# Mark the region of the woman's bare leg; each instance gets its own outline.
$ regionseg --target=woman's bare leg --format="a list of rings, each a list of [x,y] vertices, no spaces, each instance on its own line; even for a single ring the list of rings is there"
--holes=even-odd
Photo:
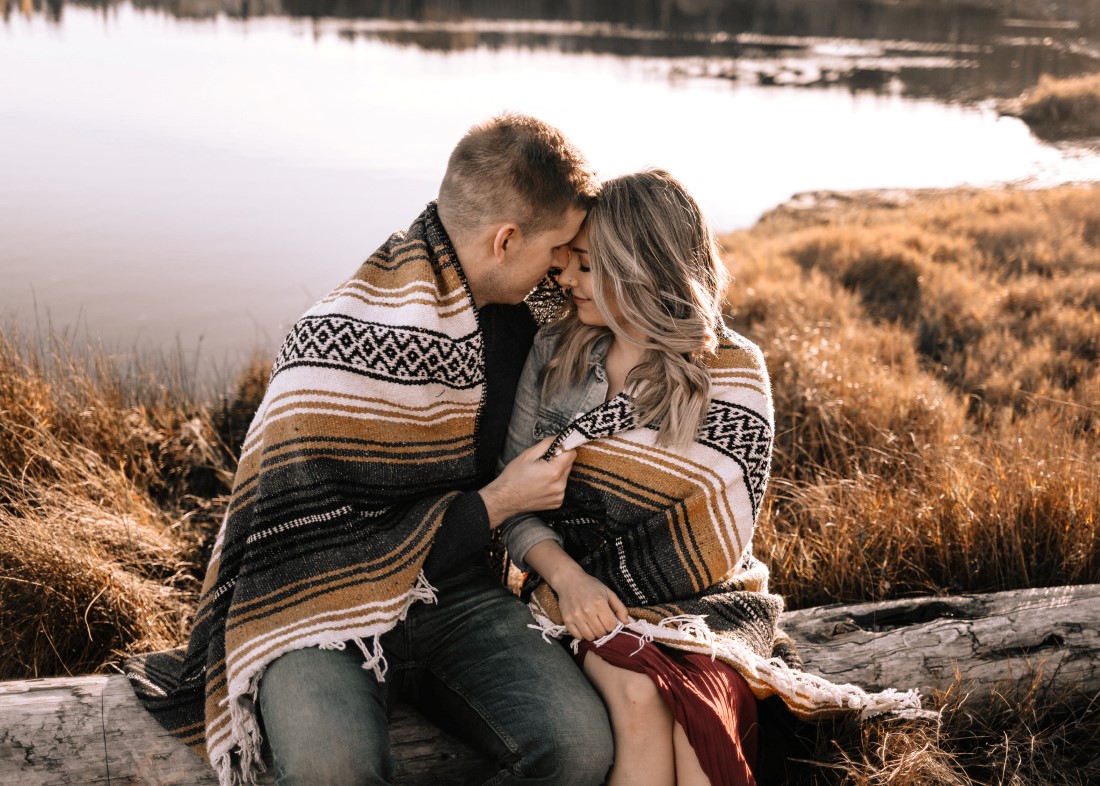
[[[590,651],[584,659],[583,670],[607,704],[614,738],[614,763],[606,786],[672,786],[677,783],[677,766],[673,745],[673,728],[675,722],[671,712],[648,675],[612,666]]]
[[[675,760],[676,782],[677,786],[710,786],[710,781],[701,766],[697,756],[689,741],[685,731],[679,722],[675,722],[673,732],[673,743]]]

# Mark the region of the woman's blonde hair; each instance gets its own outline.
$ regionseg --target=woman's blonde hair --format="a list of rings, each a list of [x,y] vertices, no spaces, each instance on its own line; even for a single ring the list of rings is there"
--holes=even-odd
[[[710,388],[706,359],[716,351],[722,327],[722,304],[728,278],[710,228],[700,208],[681,183],[663,170],[651,169],[604,182],[586,221],[594,300],[608,327],[583,325],[571,309],[563,318],[562,337],[543,374],[543,384],[548,391],[579,383],[587,372],[591,350],[601,337],[610,334],[646,349],[642,360],[627,376],[626,385],[640,414],[640,425],[657,424],[659,445],[684,446],[694,440],[708,409]]]

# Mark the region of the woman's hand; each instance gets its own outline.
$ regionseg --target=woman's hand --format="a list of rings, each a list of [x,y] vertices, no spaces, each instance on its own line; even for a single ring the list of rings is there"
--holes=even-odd
[[[630,620],[626,607],[613,591],[588,573],[553,540],[546,540],[536,544],[529,549],[524,559],[550,586],[558,595],[559,608],[568,631],[574,638],[592,641],[612,631],[619,623],[627,624]]]
[[[480,490],[488,515],[491,528],[495,528],[510,517],[519,513],[557,509],[563,502],[565,489],[575,456],[575,451],[564,451],[547,460],[543,460],[543,456],[550,448],[555,438],[550,436],[517,455],[493,481]]]
[[[593,641],[611,632],[621,623],[629,623],[629,616],[625,606],[614,592],[597,579],[580,569],[579,574],[572,576],[566,581],[555,587],[563,620],[570,634],[575,638]]]

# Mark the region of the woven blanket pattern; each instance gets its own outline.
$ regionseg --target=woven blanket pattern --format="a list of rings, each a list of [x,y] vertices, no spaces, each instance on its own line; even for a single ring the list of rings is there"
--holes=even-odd
[[[768,591],[769,570],[752,555],[751,541],[767,485],[774,426],[770,384],[761,352],[751,342],[727,329],[709,368],[712,401],[695,441],[684,450],[658,446],[656,428],[638,427],[630,395],[624,392],[574,420],[555,440],[553,449],[577,449],[567,495],[568,504],[560,510],[539,514],[563,536],[565,549],[593,576],[613,590],[630,610],[631,622],[609,633],[605,641],[626,627],[644,638],[681,650],[705,653],[729,663],[743,675],[758,698],[779,695],[796,715],[808,719],[849,712],[869,714],[920,707],[916,692],[867,692],[853,685],[836,685],[804,671],[789,639],[777,628],[783,600]],[[566,634],[555,592],[536,578],[528,588],[532,612],[547,637]]]
[[[420,570],[454,491],[477,475],[474,437],[484,390],[482,339],[473,302],[451,246],[431,204],[406,233],[395,233],[353,276],[303,315],[288,335],[274,365],[269,387],[245,439],[228,512],[215,542],[188,648],[130,659],[126,670],[140,699],[167,729],[210,759],[223,784],[250,780],[259,757],[259,736],[254,707],[258,682],[266,665],[284,653],[307,646],[362,648],[366,666],[383,678],[385,662],[377,639],[403,618],[411,603],[435,599]]]

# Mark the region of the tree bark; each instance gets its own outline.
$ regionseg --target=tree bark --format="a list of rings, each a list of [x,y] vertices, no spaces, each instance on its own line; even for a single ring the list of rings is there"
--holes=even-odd
[[[985,701],[994,692],[1029,686],[1036,678],[1052,691],[1075,690],[1100,693],[1100,584],[950,597],[925,598],[868,604],[829,606],[784,613],[783,626],[798,644],[808,670],[838,682],[850,682],[869,688],[920,688],[927,696],[960,680],[969,702]],[[206,763],[162,729],[138,703],[124,676],[96,676],[0,683],[0,783],[22,786],[55,786],[75,784],[216,784],[214,774]],[[391,740],[400,783],[406,786],[459,784],[481,759],[407,708],[399,708],[391,724]],[[260,778],[260,783],[273,783],[270,770]]]
[[[1027,685],[1036,678],[1050,691],[1080,690],[1094,694],[1100,691],[1100,584],[971,595],[917,598],[867,604],[826,606],[784,613],[781,625],[795,640],[809,670],[837,682],[851,682],[870,689],[894,688],[919,688],[925,696],[952,686],[957,678],[970,703],[982,703],[996,692]]]

